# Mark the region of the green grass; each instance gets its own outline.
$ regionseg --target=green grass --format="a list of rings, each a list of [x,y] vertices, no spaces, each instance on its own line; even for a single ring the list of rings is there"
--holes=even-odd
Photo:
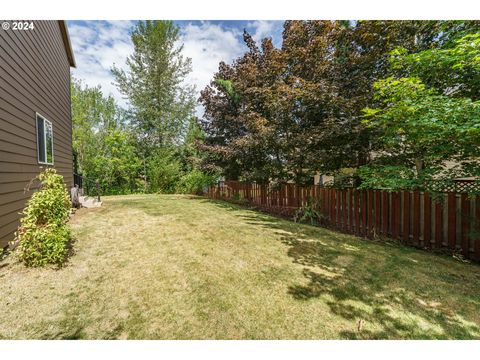
[[[181,195],[133,195],[106,197],[102,208],[78,211],[71,223],[76,240],[74,254],[63,269],[26,269],[11,256],[0,262],[0,338],[172,339],[418,339],[463,339],[480,338],[480,266],[404,247],[377,243],[311,226],[298,224],[221,202]]]

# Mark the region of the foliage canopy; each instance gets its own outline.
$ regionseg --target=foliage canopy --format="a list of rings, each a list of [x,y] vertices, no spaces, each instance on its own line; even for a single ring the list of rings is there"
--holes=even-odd
[[[365,187],[382,185],[390,188],[422,186],[424,182],[443,175],[445,161],[457,164],[457,173],[449,172],[449,176],[470,173],[477,169],[479,149],[479,67],[480,21],[285,21],[281,48],[276,48],[269,37],[257,44],[246,31],[243,39],[249,50],[231,64],[221,63],[210,84],[201,93],[200,102],[206,107],[202,126],[206,134],[202,149],[205,153],[203,166],[222,172],[227,178],[260,181],[311,183],[316,172],[333,175],[340,174],[346,169],[353,169],[353,183]]]

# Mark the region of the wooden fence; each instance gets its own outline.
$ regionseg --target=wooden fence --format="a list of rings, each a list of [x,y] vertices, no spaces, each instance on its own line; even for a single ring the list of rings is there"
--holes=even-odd
[[[465,193],[432,193],[416,191],[399,191],[339,189],[311,186],[303,187],[292,184],[277,186],[232,181],[228,181],[223,184],[209,187],[207,197],[232,201],[247,202],[265,211],[286,216],[293,216],[296,210],[307,204],[310,199],[314,200],[315,207],[321,216],[319,225],[360,236],[371,237],[380,236],[400,240],[405,244],[425,249],[442,249],[452,252],[461,253],[464,257],[480,261],[480,196],[472,197]]]

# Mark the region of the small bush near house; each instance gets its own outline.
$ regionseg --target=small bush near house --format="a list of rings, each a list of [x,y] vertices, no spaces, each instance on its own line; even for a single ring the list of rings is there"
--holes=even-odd
[[[41,188],[33,194],[26,207],[23,212],[23,216],[14,242],[19,244],[16,253],[19,259],[28,266],[44,266],[48,264],[62,265],[66,259],[68,252],[68,245],[70,238],[70,233],[67,223],[70,212],[70,200],[63,181],[63,177],[57,174],[55,169],[47,169],[37,176],[41,183]]]

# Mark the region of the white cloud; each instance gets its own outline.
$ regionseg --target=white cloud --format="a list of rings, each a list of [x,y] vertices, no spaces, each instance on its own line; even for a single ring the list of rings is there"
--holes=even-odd
[[[247,23],[247,29],[251,34],[254,40],[259,44],[263,38],[272,38],[273,44],[276,46],[281,46],[281,39],[283,28],[283,21],[276,21],[258,20]]]
[[[250,27],[254,29],[254,32],[251,34],[253,38],[256,42],[260,42],[263,38],[272,36],[272,31],[274,26],[274,22],[270,21],[265,21],[261,20],[263,21],[255,21],[248,24],[249,29]]]
[[[130,40],[130,29],[135,23],[131,21],[88,21],[86,22],[69,24],[69,31],[76,60],[77,68],[73,69],[72,73],[75,77],[83,80],[88,85],[92,87],[100,85],[105,95],[111,94],[121,106],[126,107],[127,103],[113,83],[114,79],[110,70],[114,63],[119,68],[125,68],[125,63],[126,59],[133,51],[133,45]]]
[[[224,28],[219,25],[208,22],[203,22],[199,24],[189,23],[181,29],[181,41],[184,45],[183,55],[192,59],[192,72],[187,76],[186,81],[189,84],[195,85],[197,92],[197,96],[199,96],[200,91],[208,85],[212,79],[214,74],[218,69],[219,62],[223,61],[230,64],[234,59],[238,57],[246,50],[241,39],[241,30],[237,33],[233,30]],[[200,116],[202,112],[199,106],[196,113]]]

